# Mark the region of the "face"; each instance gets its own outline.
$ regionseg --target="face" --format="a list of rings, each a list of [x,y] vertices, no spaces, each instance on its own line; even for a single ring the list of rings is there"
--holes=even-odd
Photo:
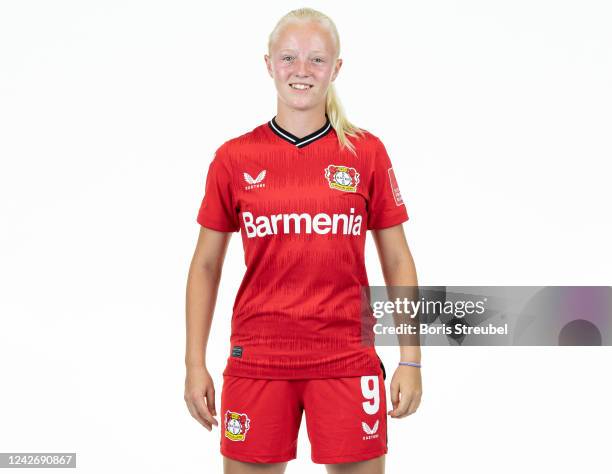
[[[332,37],[326,28],[315,22],[306,23],[290,23],[284,27],[271,47],[270,55],[264,55],[269,74],[274,80],[280,102],[295,110],[306,110],[325,105],[325,100],[328,87],[335,80],[343,61],[335,58],[336,52]],[[303,89],[293,88],[292,84],[303,84],[308,85]]]

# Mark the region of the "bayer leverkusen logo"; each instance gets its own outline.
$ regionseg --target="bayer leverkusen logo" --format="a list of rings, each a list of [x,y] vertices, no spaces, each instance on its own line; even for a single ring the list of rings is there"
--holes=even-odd
[[[247,432],[250,428],[250,419],[246,414],[233,412],[227,410],[225,414],[225,436],[232,441],[245,441]]]
[[[329,165],[325,170],[325,176],[327,179],[330,188],[348,192],[355,192],[359,181],[359,174],[355,168],[339,165]]]

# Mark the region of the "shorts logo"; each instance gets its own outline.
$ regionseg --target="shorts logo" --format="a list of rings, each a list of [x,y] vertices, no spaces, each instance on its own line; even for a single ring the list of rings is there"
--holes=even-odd
[[[389,179],[390,181],[391,189],[396,205],[399,206],[404,204],[402,199],[397,181],[393,170],[391,166],[388,170]]]
[[[245,441],[246,435],[250,427],[250,420],[246,414],[235,413],[228,410],[225,414],[225,436],[232,441]]]
[[[368,424],[364,422],[362,422],[362,426],[363,430],[366,434],[374,434],[377,432],[379,424],[379,420],[377,420],[371,429]]]
[[[265,183],[261,183],[264,179],[266,174],[266,170],[263,170],[258,174],[256,178],[254,178],[249,174],[245,172],[243,174],[244,179],[250,186],[245,186],[245,190],[256,188],[265,187]]]
[[[362,421],[362,428],[364,432],[367,436],[363,436],[364,441],[365,440],[378,438],[377,429],[378,431],[379,424],[379,420],[377,420],[371,429],[368,424]]]
[[[359,174],[355,168],[339,165],[329,165],[324,171],[330,188],[348,192],[354,192],[357,190],[357,186],[359,182]]]

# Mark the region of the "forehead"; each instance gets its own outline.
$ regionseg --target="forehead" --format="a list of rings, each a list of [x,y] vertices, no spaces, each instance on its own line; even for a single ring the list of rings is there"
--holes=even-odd
[[[280,52],[286,52],[307,51],[312,53],[329,54],[333,53],[334,47],[332,38],[330,32],[323,26],[315,22],[303,23],[292,22],[283,27],[277,36],[273,46],[274,49]]]

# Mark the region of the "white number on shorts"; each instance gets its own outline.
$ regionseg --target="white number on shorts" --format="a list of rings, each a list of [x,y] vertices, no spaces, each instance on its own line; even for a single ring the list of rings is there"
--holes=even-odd
[[[361,386],[363,397],[370,401],[367,401],[362,403],[363,408],[366,414],[372,415],[377,413],[379,409],[380,400],[379,395],[379,385],[378,376],[361,376]],[[372,388],[369,386],[372,385]]]

